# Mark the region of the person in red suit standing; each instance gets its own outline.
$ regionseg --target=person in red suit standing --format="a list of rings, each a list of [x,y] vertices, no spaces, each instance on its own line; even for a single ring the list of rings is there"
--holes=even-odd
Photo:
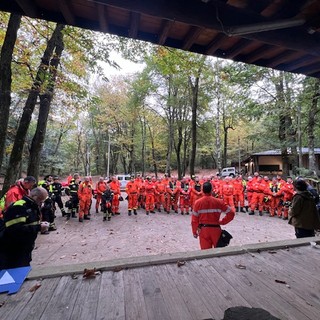
[[[233,220],[235,215],[235,211],[229,205],[225,204],[223,200],[218,199],[212,196],[212,186],[210,182],[205,182],[202,189],[204,194],[204,196],[195,202],[194,208],[191,219],[192,231],[194,238],[198,238],[199,236],[201,250],[210,249],[213,247],[216,247],[218,241],[221,234],[221,230],[220,225],[224,225],[228,223]],[[225,215],[221,218],[221,214]]]

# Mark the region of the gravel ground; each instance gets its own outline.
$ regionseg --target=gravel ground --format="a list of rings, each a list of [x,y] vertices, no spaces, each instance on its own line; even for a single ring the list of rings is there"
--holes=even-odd
[[[91,261],[100,261],[121,258],[198,250],[199,246],[198,240],[193,238],[190,223],[191,217],[178,214],[157,213],[146,216],[145,211],[140,209],[137,216],[127,216],[127,201],[122,201],[120,207],[121,215],[112,217],[111,221],[102,222],[102,213],[94,213],[95,200],[93,200],[91,220],[80,224],[77,219],[70,219],[67,223],[66,218],[62,218],[58,208],[57,212],[56,224],[58,229],[47,235],[39,235],[36,242],[36,247],[33,253],[32,266],[50,266],[83,263]],[[230,246],[254,243],[275,241],[287,239],[294,239],[294,229],[285,221],[276,217],[270,217],[266,214],[261,217],[256,214],[252,216],[242,213],[237,213],[234,220],[225,227],[233,236]]]

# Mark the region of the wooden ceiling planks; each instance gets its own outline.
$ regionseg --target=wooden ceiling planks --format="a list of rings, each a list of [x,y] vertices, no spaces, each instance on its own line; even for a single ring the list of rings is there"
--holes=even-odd
[[[126,37],[148,41],[154,43],[208,55],[212,55],[235,60],[318,77],[320,73],[317,66],[320,62],[320,1],[312,0],[177,0],[155,0],[151,1],[137,0],[71,0],[67,1],[59,0],[13,0],[0,2],[0,10],[16,13],[103,32],[108,32]],[[264,31],[231,35],[229,31],[231,26],[235,31],[258,26],[262,26]],[[283,23],[296,23],[296,18],[300,19],[296,26],[283,28],[277,25],[279,20]]]

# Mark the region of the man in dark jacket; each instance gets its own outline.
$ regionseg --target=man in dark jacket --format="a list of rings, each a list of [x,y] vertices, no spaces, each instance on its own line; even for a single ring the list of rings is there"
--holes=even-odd
[[[30,190],[30,195],[25,195],[22,199],[15,202],[9,206],[4,215],[5,229],[4,234],[1,240],[0,249],[0,269],[16,268],[18,267],[29,266],[32,259],[31,255],[37,235],[40,230],[40,207],[43,202],[48,196],[47,190],[41,187]]]
[[[304,180],[300,179],[294,182],[294,187],[296,191],[293,197],[292,206],[289,212],[289,224],[295,227],[295,233],[297,238],[310,237],[315,236],[315,230],[320,229],[320,222],[314,198],[311,193],[307,190],[308,186]]]

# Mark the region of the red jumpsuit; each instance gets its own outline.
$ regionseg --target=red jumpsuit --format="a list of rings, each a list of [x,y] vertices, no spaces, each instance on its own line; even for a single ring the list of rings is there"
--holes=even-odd
[[[145,207],[147,216],[149,213],[150,212],[154,213],[155,203],[155,193],[156,195],[155,185],[152,181],[148,181],[148,179],[145,183],[145,188],[146,200]]]
[[[23,197],[24,196],[29,194],[29,190],[24,188],[23,185],[24,184],[20,181],[19,180],[16,184],[10,187],[6,194],[4,210],[6,210],[10,205],[18,200],[22,199]]]
[[[234,198],[233,200],[234,192],[234,187],[231,181],[226,181],[222,184],[221,189],[221,194],[223,198],[224,203],[228,205],[232,208],[233,211],[235,211]]]
[[[201,250],[208,249],[215,247],[221,234],[221,228],[212,226],[213,225],[224,225],[230,222],[234,217],[235,213],[230,206],[226,205],[223,200],[217,199],[210,195],[204,193],[204,196],[195,202],[194,209],[192,216],[191,222],[192,228],[192,232],[194,236],[199,235],[200,244]],[[221,220],[220,218],[221,214],[226,214]]]
[[[171,199],[171,206],[175,213],[178,213],[178,203],[180,195],[180,182],[174,179],[173,180],[173,181],[169,183],[170,188],[172,192]]]
[[[121,194],[120,187],[118,180],[115,178],[114,180],[113,178],[109,185],[110,187],[110,189],[113,194],[111,209],[112,213],[117,215],[120,214],[119,209],[119,205],[120,203],[119,198]]]
[[[170,186],[169,181],[168,184],[165,185],[165,199],[164,210],[169,214],[170,212],[172,200],[173,194],[173,192]]]
[[[251,181],[253,181],[251,185],[252,191],[253,191],[251,205],[250,204],[251,214],[254,214],[254,211],[258,206],[259,214],[262,214],[262,212],[264,204],[263,199],[264,201],[264,192],[266,188],[266,187],[265,183],[260,178],[256,179]]]
[[[291,204],[293,198],[294,190],[293,183],[291,182],[286,182],[280,190],[280,191],[283,195],[283,219],[287,219],[288,217],[289,207]],[[281,217],[281,212],[279,209],[278,216]]]
[[[202,190],[202,186],[199,182],[195,182],[191,190],[191,197],[190,204],[192,211],[195,203],[195,202],[203,196]]]
[[[269,212],[271,217],[275,215],[276,211],[277,210],[278,210],[280,195],[278,186],[277,181],[270,183],[269,187],[266,191],[267,196],[268,194],[269,202]]]
[[[185,182],[181,182],[181,184],[179,190],[180,197],[179,199],[179,203],[180,207],[181,215],[184,215],[184,213],[189,214],[190,200],[190,193],[189,184]]]
[[[96,185],[96,190],[95,188],[96,194],[96,203],[95,207],[96,209],[96,213],[98,213],[99,207],[102,197],[103,192],[106,190],[106,183],[103,181],[99,181]]]
[[[254,180],[250,179],[252,180],[248,180],[246,186],[246,195],[248,204],[247,205],[247,211],[249,206],[250,208],[251,206],[252,199],[253,193],[252,185],[254,181]]]
[[[157,193],[156,202],[156,207],[159,212],[161,212],[161,205],[164,209],[165,207],[165,190],[166,188],[162,181],[158,181],[155,183],[156,195]]]
[[[216,176],[212,181],[211,179],[212,191],[213,193],[216,198],[222,198],[221,193],[221,189],[223,181],[219,180],[218,176],[217,178]]]
[[[242,181],[242,179],[236,179],[233,181],[234,191],[234,201],[237,208],[240,203],[241,211],[243,211],[244,203],[244,189]]]
[[[126,192],[128,196],[128,215],[131,215],[131,211],[134,210],[135,215],[138,207],[138,199],[139,189],[138,185],[135,181],[131,180],[127,183],[126,188]]]
[[[85,181],[81,183],[80,183],[78,191],[79,205],[79,220],[86,219],[91,219],[88,217],[93,191],[92,185],[89,182]]]

